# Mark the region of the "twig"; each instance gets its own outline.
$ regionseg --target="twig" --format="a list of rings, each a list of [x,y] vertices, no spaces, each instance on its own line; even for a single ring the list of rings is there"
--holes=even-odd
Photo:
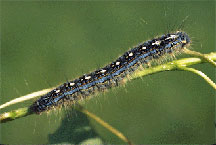
[[[2,114],[0,114],[0,123],[3,123],[14,120],[18,118],[20,118],[31,114],[34,112],[32,112],[27,108],[29,107],[24,107],[26,108],[21,108],[8,112],[6,112]]]
[[[134,79],[158,72],[174,70],[183,70],[192,72],[200,76],[209,83],[212,87],[216,89],[216,86],[214,82],[208,78],[205,74],[200,71],[196,70],[192,68],[187,68],[187,66],[188,66],[201,63],[208,62],[214,65],[215,67],[215,63],[214,60],[216,60],[216,52],[213,52],[209,54],[203,54],[202,57],[201,57],[199,53],[197,54],[200,58],[186,58],[169,62],[168,63],[157,66],[151,67],[138,72],[134,74],[131,78]],[[29,110],[29,108],[22,108],[9,112],[4,113],[0,115],[0,122],[5,122],[29,115],[34,113]],[[131,144],[131,142],[120,132],[101,119],[95,115],[89,112],[85,109],[80,107],[80,111],[84,113],[95,120],[110,131],[129,144]],[[34,98],[45,94],[54,88],[49,88],[51,89],[47,89],[29,94],[15,99],[4,104],[0,106],[0,109],[4,108],[13,104]],[[201,59],[202,58],[204,58],[204,59],[205,60]]]
[[[119,131],[100,118],[94,114],[90,112],[80,105],[79,104],[77,108],[75,107],[77,110],[85,114],[96,121],[97,122],[107,129],[114,134],[119,138],[130,145],[132,145],[132,142],[127,138]]]
[[[34,92],[30,94],[24,95],[26,96],[22,96],[18,98],[17,98],[5,103],[5,104],[0,105],[0,109],[2,109],[8,106],[21,102],[32,99],[33,98],[37,98],[35,97],[41,96],[48,93],[49,92],[53,89],[55,88],[48,88],[50,89],[45,89],[40,91]]]
[[[151,67],[138,72],[131,76],[131,79],[135,79],[141,77],[151,74],[152,74],[164,71],[169,71],[178,69],[178,67],[180,67],[185,66],[183,67],[190,66],[195,64],[206,63],[200,58],[182,58],[184,59],[175,60],[171,62],[165,63],[167,64],[162,64],[158,66]],[[14,104],[27,100],[41,96],[45,94],[54,88],[48,88],[50,89],[45,89],[40,91],[34,92],[30,94],[17,98],[8,102],[4,104],[0,105],[0,109],[2,109],[11,105]],[[212,60],[216,60],[216,52],[211,52],[213,53],[205,54],[205,56]]]
[[[201,71],[197,70],[193,68],[184,67],[182,66],[183,67],[179,67],[177,68],[181,70],[193,72],[195,74],[199,75],[201,77],[210,85],[216,90],[216,84],[206,75]]]
[[[100,118],[94,114],[90,112],[80,105],[78,104],[77,103],[75,109],[83,113],[93,119],[107,129],[114,134],[119,138],[130,145],[133,145],[131,141],[127,138],[119,131]],[[6,112],[2,114],[0,114],[0,122],[3,123],[14,120],[15,119],[27,116],[28,115],[34,114],[34,112],[30,111],[28,107],[24,107],[26,108],[19,108],[19,109],[8,112]]]
[[[145,76],[151,74],[160,72],[165,71],[169,71],[178,69],[178,67],[180,67],[184,66],[184,67],[193,65],[207,62],[200,58],[182,58],[184,59],[175,60],[171,62],[165,63],[167,64],[162,64],[158,66],[147,68],[149,69],[145,69],[136,73],[132,76],[132,79],[134,79]],[[216,52],[211,52],[213,53],[205,54],[206,58],[207,56],[211,61],[216,60]]]
[[[208,54],[203,54],[199,52],[194,51],[187,49],[186,50],[185,48],[184,53],[189,54],[193,56],[196,56],[201,58],[205,60],[211,64],[216,67],[216,62],[214,62],[209,56],[208,58]]]

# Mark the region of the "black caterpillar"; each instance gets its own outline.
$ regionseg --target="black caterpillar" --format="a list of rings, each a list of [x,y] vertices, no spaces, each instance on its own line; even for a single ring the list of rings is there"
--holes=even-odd
[[[63,84],[40,98],[31,105],[30,109],[38,114],[42,112],[50,109],[54,107],[54,106],[58,106],[69,102],[74,103],[79,100],[87,97],[94,94],[94,93],[99,91],[103,91],[114,86],[118,86],[123,79],[128,75],[129,75],[139,68],[139,67],[149,63],[154,59],[158,59],[166,54],[171,54],[175,52],[180,52],[191,42],[187,34],[183,32],[177,32],[175,33],[167,34],[162,36],[145,42],[140,44],[132,49],[126,52],[116,60],[110,64],[104,67],[89,74],[86,74],[72,81]]]

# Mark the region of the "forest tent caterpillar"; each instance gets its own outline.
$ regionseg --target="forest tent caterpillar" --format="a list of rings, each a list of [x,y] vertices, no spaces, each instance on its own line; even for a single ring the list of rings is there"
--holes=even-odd
[[[129,75],[130,75],[140,67],[150,63],[154,60],[162,58],[162,56],[167,55],[171,55],[175,53],[182,52],[186,46],[190,45],[190,40],[188,36],[185,32],[179,32],[174,33],[170,33],[154,39],[145,42],[140,44],[132,49],[126,52],[116,60],[110,64],[102,68],[92,72],[93,73],[86,74],[72,81],[65,83],[43,96],[32,104],[30,107],[31,111],[35,112],[35,113],[39,114],[44,111],[49,110],[56,106],[60,106],[64,104],[69,102],[73,104],[74,103],[79,100],[90,96],[96,93],[96,92],[100,92],[105,90],[114,86],[118,86],[122,80],[123,80]]]

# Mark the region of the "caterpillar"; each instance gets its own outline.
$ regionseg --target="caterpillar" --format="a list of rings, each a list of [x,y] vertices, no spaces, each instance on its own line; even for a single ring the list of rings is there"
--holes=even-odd
[[[60,106],[69,102],[73,104],[74,103],[81,99],[84,99],[96,93],[97,92],[101,92],[113,87],[120,85],[122,81],[126,79],[128,75],[130,75],[141,67],[152,62],[153,60],[162,58],[162,56],[167,55],[171,55],[177,52],[182,52],[190,43],[189,36],[184,32],[180,32],[178,31],[174,33],[169,33],[145,42],[138,45],[130,50],[126,52],[116,60],[102,68],[92,72],[93,73],[86,74],[72,81],[67,82],[61,85],[45,95],[41,97],[30,106],[31,111],[35,112],[36,114],[40,114],[40,113],[51,109],[57,106]]]

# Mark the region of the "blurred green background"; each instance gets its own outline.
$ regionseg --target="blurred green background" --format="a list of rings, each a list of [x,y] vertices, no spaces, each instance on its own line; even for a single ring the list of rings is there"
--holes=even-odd
[[[215,51],[215,2],[187,1],[176,2],[172,1],[165,1],[109,2],[48,1],[44,2],[40,1],[30,2],[1,1],[1,91],[0,100],[1,104],[23,95],[43,89],[59,85],[68,79],[70,80],[99,68],[111,62],[126,51],[139,43],[168,32],[179,30],[186,31],[192,40],[191,49],[205,53]],[[86,101],[84,107],[102,118],[129,138],[134,144],[202,143],[211,144],[215,142],[215,95],[215,91],[201,78],[189,72],[174,71],[159,73],[129,82],[123,87],[117,88]],[[57,111],[40,115],[32,115],[6,123],[0,125],[0,143],[11,144],[76,143],[101,143],[124,144],[117,137],[92,120],[81,113],[64,109]],[[202,71],[215,81],[215,71],[212,65],[206,64],[192,66]],[[35,99],[22,103],[0,110],[3,112],[30,105]],[[178,58],[187,56],[182,54]]]

